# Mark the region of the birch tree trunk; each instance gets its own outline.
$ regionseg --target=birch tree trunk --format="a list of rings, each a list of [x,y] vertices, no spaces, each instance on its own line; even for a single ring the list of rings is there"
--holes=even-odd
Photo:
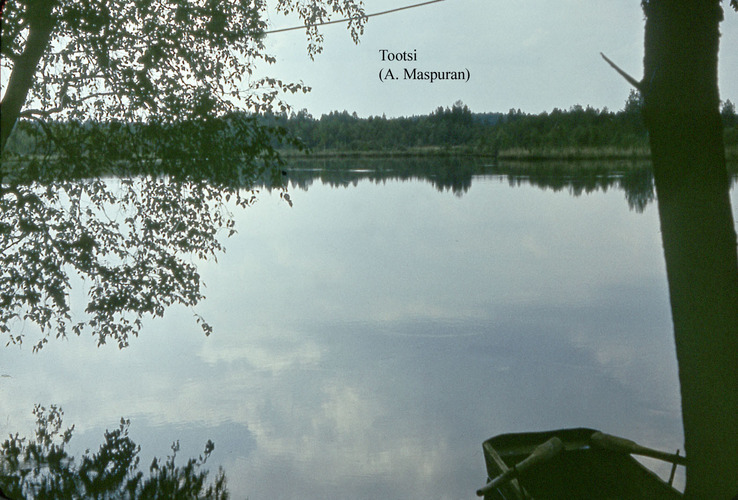
[[[0,151],[4,150],[8,139],[24,105],[40,60],[48,46],[54,25],[52,14],[54,2],[49,0],[39,0],[41,1],[29,2],[27,15],[29,19],[28,26],[29,30],[24,50],[15,61],[0,107]]]

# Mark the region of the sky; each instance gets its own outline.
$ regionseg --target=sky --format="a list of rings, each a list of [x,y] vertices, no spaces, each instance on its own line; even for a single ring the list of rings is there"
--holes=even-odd
[[[215,441],[215,451],[206,467],[213,473],[223,463],[233,498],[368,498],[413,499],[472,498],[485,480],[481,441],[498,433],[589,426],[659,449],[680,449],[682,441],[677,369],[656,205],[650,204],[642,214],[629,209],[621,189],[596,190],[580,196],[491,176],[477,177],[462,197],[424,181],[363,180],[337,187],[316,180],[305,189],[292,188],[293,208],[275,192],[260,192],[257,204],[234,213],[238,233],[224,243],[229,251],[198,265],[207,298],[192,311],[175,305],[160,318],[145,321],[144,330],[122,351],[112,342],[98,348],[89,334],[52,340],[37,354],[29,348],[39,337],[28,324],[24,346],[8,346],[0,356],[0,434],[32,432],[33,403],[62,405],[66,426],[75,424],[71,454],[79,457],[85,448],[98,449],[105,428],[113,430],[122,417],[131,418],[131,438],[141,446],[142,469],[156,456],[165,457],[175,439],[183,444],[177,463],[201,453],[207,439]],[[201,314],[215,329],[206,338],[191,313]],[[77,288],[69,300],[84,305],[82,290]],[[124,208],[114,216],[120,221],[131,213]]]
[[[532,114],[579,105],[621,110],[632,87],[599,56],[601,51],[638,80],[642,73],[644,21],[639,0],[530,0],[525,2],[484,0],[446,0],[430,5],[370,18],[359,44],[354,45],[344,23],[321,27],[325,38],[324,51],[311,61],[307,54],[304,30],[267,35],[267,50],[278,58],[276,64],[261,69],[267,75],[290,81],[302,81],[313,89],[308,95],[290,96],[287,100],[296,110],[305,109],[315,116],[334,111],[356,112],[360,116],[410,116],[430,113],[439,106],[448,107],[460,100],[474,112],[506,112],[513,107]],[[729,47],[738,47],[738,14],[725,5],[719,66],[721,98],[738,102],[738,55]],[[469,81],[420,81],[402,79],[403,68],[431,71],[468,71]],[[373,13],[417,3],[422,0],[365,0],[365,12]],[[417,60],[409,62],[381,61],[381,49],[391,52],[417,52]],[[271,30],[300,25],[296,19],[282,16],[272,9],[270,16]],[[390,68],[398,80],[380,82],[379,73]]]

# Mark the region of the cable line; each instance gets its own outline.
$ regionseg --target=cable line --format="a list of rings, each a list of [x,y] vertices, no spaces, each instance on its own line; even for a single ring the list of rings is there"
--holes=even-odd
[[[433,0],[407,6],[392,9],[371,14],[364,15],[335,20],[287,28],[273,30],[264,32],[263,34],[269,34],[278,33],[307,28],[318,26],[334,24],[353,20],[369,18],[396,12],[403,10],[419,7],[440,2],[445,0]]]

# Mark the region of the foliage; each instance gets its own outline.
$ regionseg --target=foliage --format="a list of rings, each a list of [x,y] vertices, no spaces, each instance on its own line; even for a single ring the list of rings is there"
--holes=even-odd
[[[290,109],[280,96],[309,90],[304,85],[253,77],[257,65],[275,62],[263,49],[268,4],[263,0],[173,0],[165,3],[148,0],[21,0],[2,4],[2,70],[10,75],[2,102],[3,147],[0,174],[0,265],[0,332],[11,342],[21,342],[24,334],[11,331],[26,322],[37,324],[44,334],[35,347],[39,349],[53,332],[58,336],[90,328],[101,344],[111,337],[122,347],[140,330],[144,316],[160,316],[172,303],[192,306],[202,298],[200,278],[192,258],[212,258],[222,247],[217,235],[235,232],[227,207],[245,207],[254,201],[254,186],[266,177],[279,181],[282,162],[273,144],[285,143],[301,148],[283,129],[264,123],[258,115]],[[348,29],[356,40],[363,28],[362,5],[352,0],[279,0],[278,12],[296,12],[305,23],[309,56],[319,53],[322,39],[314,24],[335,15],[353,17]],[[78,275],[89,293],[85,318],[70,317],[73,276]],[[206,334],[212,329],[202,321]]]
[[[388,119],[384,117],[359,118],[346,112],[334,112],[316,119],[304,112],[298,114],[273,116],[268,123],[285,128],[300,139],[305,145],[314,150],[375,151],[396,151],[414,147],[465,148],[480,153],[492,153],[517,148],[529,151],[540,150],[562,150],[566,148],[609,147],[625,149],[645,147],[647,138],[641,119],[637,95],[629,97],[624,110],[617,112],[574,106],[568,111],[556,109],[549,113],[533,115],[511,110],[507,113],[474,113],[463,103],[457,102],[449,108],[440,107],[428,115]]]
[[[723,126],[727,129],[737,128],[738,124],[738,116],[736,113],[735,105],[729,100],[728,100],[723,103],[721,110],[721,117],[723,122]]]
[[[47,410],[37,405],[34,410],[37,422],[34,440],[12,434],[0,447],[0,484],[3,493],[10,498],[81,499],[94,498],[147,499],[175,499],[179,498],[228,499],[225,473],[220,469],[213,482],[208,482],[208,472],[201,469],[214,450],[214,444],[209,440],[202,456],[190,458],[183,468],[174,464],[180,443],[172,444],[172,454],[162,461],[155,458],[150,465],[148,477],[138,470],[140,447],[129,438],[130,420],[121,419],[119,428],[105,432],[105,439],[97,452],[92,454],[87,450],[79,460],[68,455],[66,448],[72,437],[74,426],[62,431],[63,410],[53,405]]]
[[[264,52],[263,38],[266,27],[267,6],[265,0],[214,0],[155,2],[151,0],[59,0],[53,3],[22,0],[6,4],[3,14],[2,44],[3,68],[12,70],[31,41],[30,32],[43,15],[43,4],[54,5],[46,20],[54,26],[29,98],[41,109],[24,111],[27,116],[54,116],[64,119],[126,120],[131,121],[146,118],[155,123],[218,116],[237,107],[257,112],[272,105],[277,90],[292,92],[303,90],[303,85],[285,83],[271,78],[251,79],[258,62],[274,63],[274,58]],[[325,0],[321,2],[280,0],[276,10],[286,12],[296,11],[306,24],[328,19],[328,12],[354,17],[362,12],[360,6],[349,0]],[[315,27],[307,28],[310,55],[320,50],[320,35]],[[361,31],[363,19],[352,21],[350,28],[355,39]]]
[[[505,113],[474,113],[460,101],[449,107],[440,107],[426,115],[392,118],[376,116],[361,118],[346,111],[334,112],[315,118],[304,110],[297,113],[266,115],[264,123],[284,128],[300,139],[303,144],[314,151],[367,152],[371,151],[400,152],[412,149],[433,148],[494,155],[514,150],[560,157],[571,151],[573,157],[580,151],[598,149],[606,154],[608,150],[624,155],[631,151],[647,151],[648,138],[641,114],[642,100],[638,92],[632,91],[621,110],[616,112],[576,105],[567,110],[556,109],[538,114],[529,114],[512,109]],[[723,108],[726,146],[738,148],[738,127],[733,104],[728,99]]]
[[[214,256],[222,247],[217,237],[221,231],[235,232],[226,203],[233,195],[231,206],[244,207],[253,202],[253,193],[243,197],[238,190],[225,190],[206,182],[184,182],[142,176],[134,178],[70,181],[46,185],[36,184],[11,188],[3,198],[0,225],[3,232],[0,283],[0,329],[13,342],[22,342],[21,334],[13,334],[10,329],[14,319],[30,321],[47,331],[63,337],[69,325],[77,335],[87,326],[95,333],[100,345],[111,337],[122,347],[127,345],[129,335],[138,333],[143,315],[162,316],[166,308],[175,303],[193,307],[202,297],[196,264],[184,257],[190,254],[202,259]],[[72,271],[80,276],[88,293],[87,318],[83,321],[71,321],[69,293]],[[34,347],[39,348],[48,341],[46,334]],[[127,317],[127,311],[136,311],[137,317],[132,320]],[[203,328],[208,334],[211,328],[203,321]]]

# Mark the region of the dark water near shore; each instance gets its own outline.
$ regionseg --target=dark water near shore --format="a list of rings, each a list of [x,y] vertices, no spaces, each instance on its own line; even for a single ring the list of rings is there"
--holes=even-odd
[[[131,419],[131,437],[142,446],[142,462],[168,453],[171,442],[180,440],[182,457],[198,455],[209,438],[216,444],[209,468],[224,467],[233,498],[470,498],[485,479],[481,441],[497,433],[585,426],[628,437],[644,445],[672,451],[683,446],[677,373],[658,218],[647,175],[629,168],[606,172],[593,167],[584,178],[565,168],[535,175],[479,165],[452,176],[445,170],[402,163],[374,165],[368,160],[351,167],[314,164],[288,170],[292,208],[275,192],[262,191],[256,206],[236,213],[238,234],[226,241],[227,254],[201,265],[207,299],[196,308],[216,329],[206,338],[188,310],[172,309],[160,320],[150,322],[123,352],[111,345],[98,348],[90,337],[53,341],[35,355],[28,346],[3,348],[0,370],[0,432],[31,430],[33,403],[60,404],[65,410],[65,421],[76,426],[72,447],[96,449],[106,428],[116,427],[121,416]]]

